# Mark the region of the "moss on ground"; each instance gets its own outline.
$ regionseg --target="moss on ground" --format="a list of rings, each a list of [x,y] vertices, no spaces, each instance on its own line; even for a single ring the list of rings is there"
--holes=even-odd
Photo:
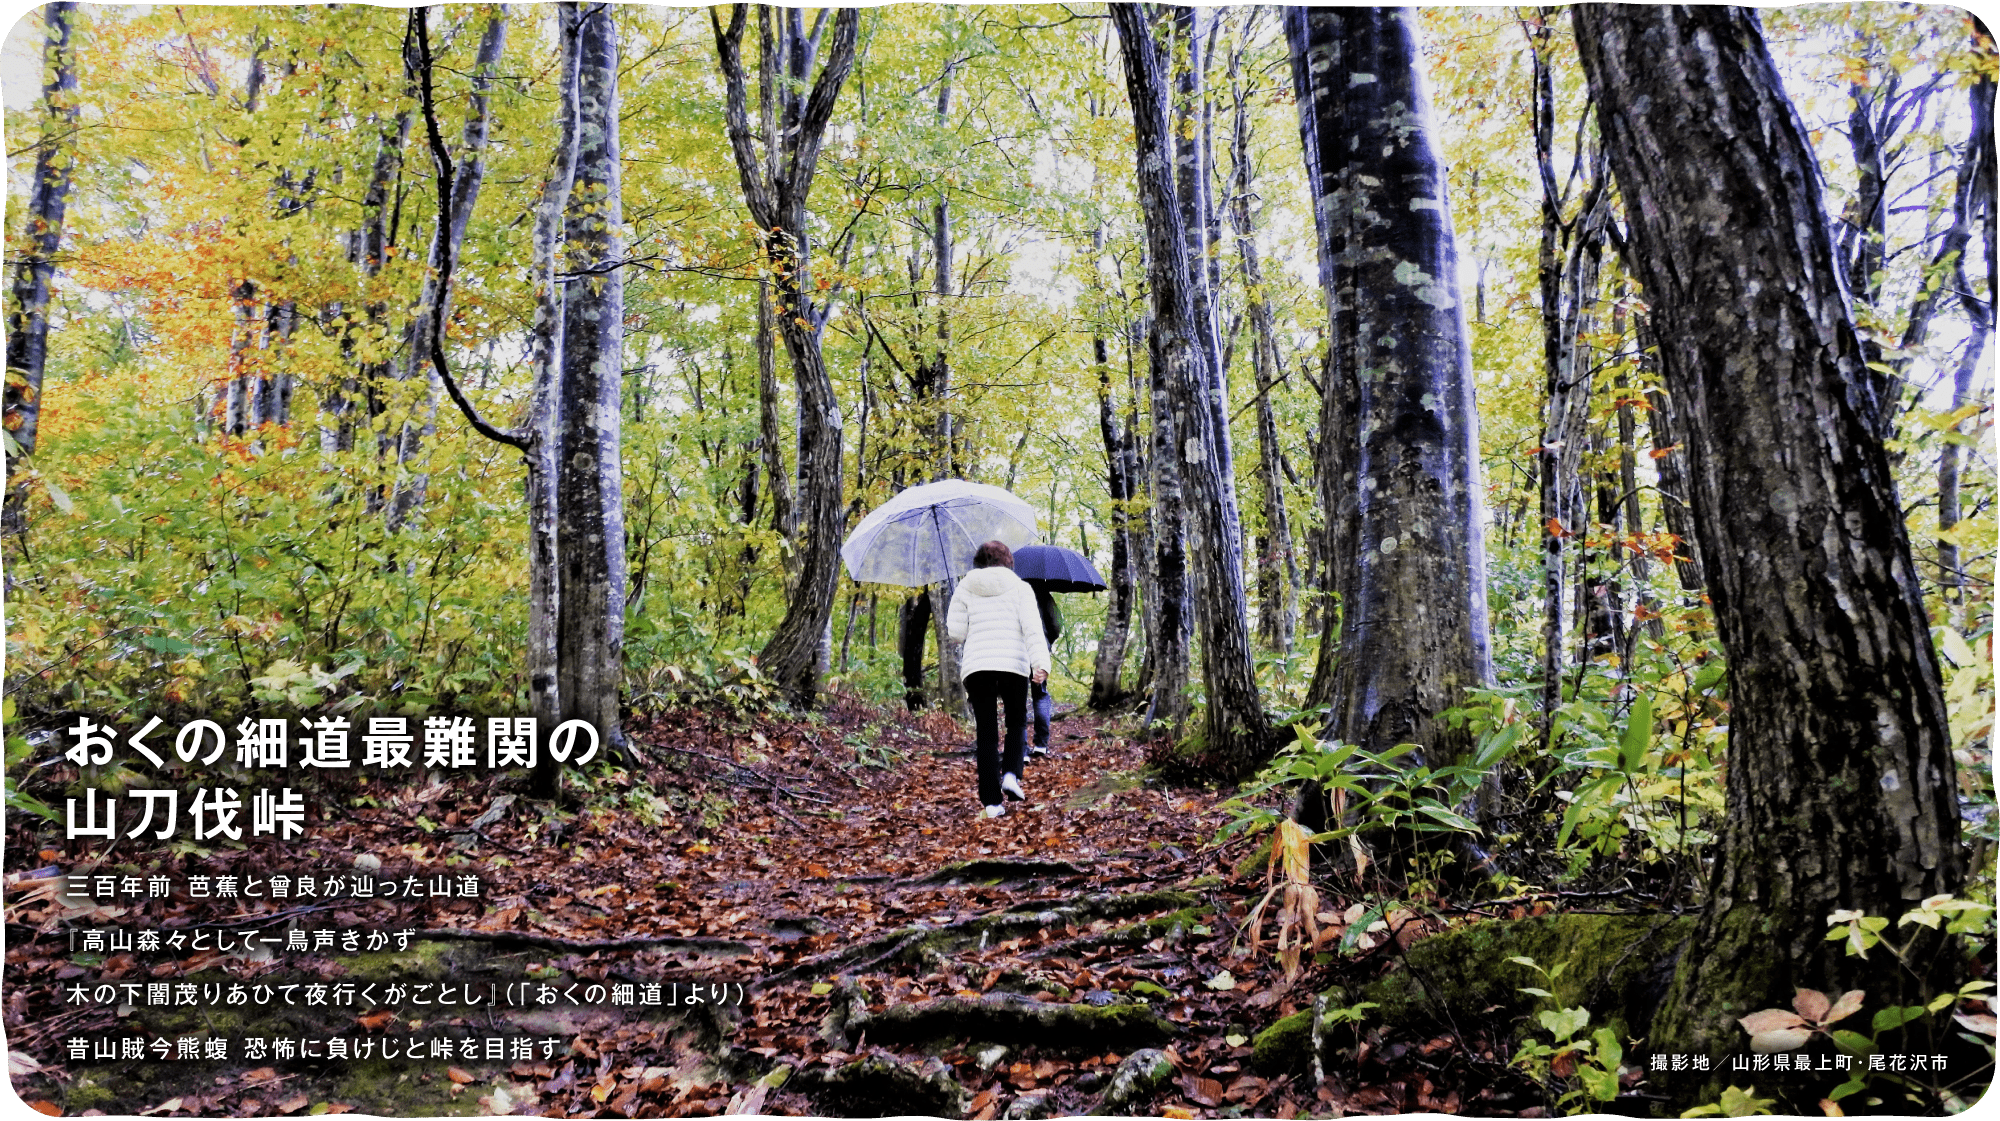
[[[1528,1014],[1544,1008],[1586,1007],[1594,1024],[1609,1026],[1626,1038],[1644,1036],[1665,992],[1677,950],[1693,930],[1693,916],[1570,914],[1511,921],[1481,921],[1419,941],[1410,947],[1399,966],[1355,995],[1337,986],[1324,992],[1329,1011],[1356,1002],[1374,1002],[1365,1019],[1414,1033],[1442,1024],[1522,1019],[1521,1030],[1529,1030]],[[1304,1009],[1276,1021],[1254,1036],[1252,1062],[1258,1071],[1274,1074],[1303,1067],[1311,1044],[1312,1011]],[[1528,957],[1557,976],[1552,979],[1510,958]],[[1551,992],[1547,998],[1520,991],[1531,986]]]
[[[1409,948],[1400,967],[1366,988],[1359,999],[1379,1004],[1369,1016],[1400,1027],[1436,1023],[1446,1017],[1521,1016],[1541,1008],[1585,1007],[1597,1023],[1608,1024],[1627,1038],[1643,1036],[1665,992],[1673,956],[1693,930],[1693,916],[1559,914],[1512,921],[1482,921],[1421,940]],[[1509,959],[1529,957],[1551,976]],[[1520,991],[1529,986],[1551,992],[1547,998]]]

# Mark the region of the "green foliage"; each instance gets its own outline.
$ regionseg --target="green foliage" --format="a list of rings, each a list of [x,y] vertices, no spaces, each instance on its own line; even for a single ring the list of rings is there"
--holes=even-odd
[[[1722,1116],[1739,1117],[1769,1114],[1776,1099],[1762,1099],[1754,1096],[1755,1088],[1742,1088],[1731,1086],[1726,1088],[1719,1102],[1697,1106],[1683,1112],[1682,1117]]]
[[[1375,754],[1353,745],[1318,740],[1314,724],[1295,724],[1294,738],[1238,796],[1223,804],[1233,816],[1218,834],[1218,839],[1269,827],[1285,815],[1256,803],[1255,799],[1277,789],[1315,782],[1332,803],[1334,819],[1348,822],[1311,838],[1315,843],[1344,840],[1369,830],[1384,829],[1419,833],[1479,834],[1479,826],[1455,809],[1470,797],[1486,772],[1513,748],[1513,739],[1501,736],[1482,744],[1479,753],[1466,764],[1437,768],[1426,765],[1410,766],[1405,760],[1419,745],[1403,744]]]
[[[29,765],[32,749],[26,736],[12,733],[5,736],[5,783],[4,804],[8,810],[28,813],[51,822],[57,821],[59,816],[53,809],[40,800],[20,790],[20,775]],[[19,726],[14,722],[15,708],[13,698],[0,699],[0,723],[12,728]]]
[[[1624,1050],[1615,1033],[1608,1027],[1600,1027],[1583,1037],[1590,1021],[1589,1011],[1581,1007],[1540,1009],[1534,1019],[1552,1039],[1547,1042],[1530,1035],[1515,1048],[1511,1064],[1544,1086],[1553,1087],[1557,1106],[1569,1113],[1596,1112],[1598,1104],[1615,1100],[1619,1092]],[[1564,962],[1547,971],[1528,956],[1513,956],[1509,961],[1531,968],[1552,982],[1563,972]],[[1552,994],[1538,987],[1524,987],[1520,990],[1547,1000]]]

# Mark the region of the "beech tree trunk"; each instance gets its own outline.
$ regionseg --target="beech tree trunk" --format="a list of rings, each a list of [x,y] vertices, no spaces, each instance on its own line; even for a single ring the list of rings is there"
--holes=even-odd
[[[7,317],[6,370],[1,424],[12,443],[6,454],[6,490],[0,533],[21,542],[26,534],[26,480],[20,477],[24,461],[36,449],[42,384],[47,354],[48,306],[64,224],[74,158],[71,134],[80,122],[74,49],[71,39],[76,4],[59,0],[44,8],[42,132],[38,142],[21,238],[17,246]]]
[[[557,414],[557,553],[561,584],[557,608],[558,690],[562,717],[589,721],[612,746],[623,744],[619,703],[627,574],[622,486],[621,425],[623,294],[622,194],[619,160],[618,38],[609,5],[582,6],[577,31],[577,142],[574,179],[564,220],[563,238],[568,250],[563,320],[561,389]]]
[[[1137,546],[1133,529],[1136,476],[1138,472],[1131,447],[1134,435],[1119,424],[1110,381],[1108,342],[1100,331],[1093,338],[1093,358],[1098,374],[1098,409],[1099,429],[1106,455],[1106,485],[1111,505],[1111,557],[1106,615],[1096,654],[1088,705],[1099,712],[1121,704],[1127,695],[1120,682],[1131,631],[1133,610],[1138,589]],[[1096,235],[1101,249],[1102,230]]]
[[[1953,372],[1952,412],[1956,412],[1970,401],[1974,379],[1995,327],[1994,253],[1995,195],[1994,113],[1996,82],[1987,76],[1968,88],[1971,128],[1959,166],[1953,206],[1953,225],[1938,253],[1951,254],[1958,298],[1973,328]],[[1960,458],[1957,425],[1946,431],[1938,468],[1938,527],[1941,535],[1947,534],[1960,520]],[[1937,542],[1940,585],[1946,601],[1958,606],[1965,603],[1966,574],[1962,571],[1958,544],[1944,535]],[[1975,234],[1983,238],[1988,264],[1984,299],[1979,299],[1965,264],[1965,252]],[[1970,630],[1970,619],[1952,621]]]
[[[1542,751],[1551,750],[1555,712],[1562,702],[1562,676],[1574,619],[1594,609],[1593,590],[1584,582],[1582,544],[1590,522],[1582,480],[1594,365],[1583,341],[1597,297],[1599,264],[1610,215],[1606,170],[1598,160],[1575,216],[1565,221],[1563,211],[1570,198],[1567,186],[1559,187],[1555,164],[1555,96],[1550,60],[1552,29],[1539,15],[1527,25],[1533,65],[1533,135],[1541,197],[1541,223],[1538,266],[1545,376],[1545,406],[1539,463],[1540,528],[1543,547],[1544,610],[1541,689]]]
[[[1908,1002],[1916,985],[1825,940],[1828,914],[1843,908],[1893,919],[1925,897],[1963,885],[1954,767],[1939,676],[1888,457],[1875,424],[1883,406],[1849,315],[1823,209],[1818,168],[1762,40],[1756,14],[1743,8],[1588,5],[1572,9],[1584,68],[1599,105],[1603,136],[1629,216],[1632,257],[1659,341],[1662,376],[1683,420],[1693,476],[1691,497],[1720,638],[1728,656],[1731,704],[1727,824],[1706,907],[1655,1030],[1655,1050],[1708,1055],[1725,1078],[1724,1055],[1747,1043],[1736,1018],[1756,1009],[1789,1006],[1795,986],[1834,992],[1863,986],[1871,1006]],[[1686,1101],[1696,1079],[1667,1082],[1669,1092]]]
[[[829,308],[813,301],[806,205],[826,129],[841,88],[853,64],[858,32],[858,11],[852,8],[838,10],[820,73],[803,96],[820,38],[805,34],[799,9],[784,9],[785,30],[780,50],[764,52],[783,70],[781,128],[763,139],[779,149],[775,159],[759,157],[749,125],[746,84],[740,51],[747,7],[733,4],[727,28],[712,11],[711,20],[726,90],[725,120],[751,220],[766,234],[765,250],[773,283],[773,314],[791,360],[798,395],[797,488],[797,574],[784,617],[758,658],[762,669],[794,705],[807,707],[817,700],[822,649],[831,624],[843,531],[842,419],[820,343]]]
[[[341,356],[354,370],[325,388],[321,402],[321,452],[327,458],[353,450],[357,434],[381,408],[378,385],[389,365],[380,353],[386,345],[386,300],[375,298],[369,289],[382,270],[394,241],[390,218],[413,116],[406,104],[388,121],[379,122],[377,151],[361,201],[363,223],[348,236],[347,255],[358,271],[365,297],[361,316],[351,317],[341,337]]]
[[[549,171],[536,205],[534,235],[536,306],[530,332],[529,351],[533,382],[523,453],[527,468],[525,484],[529,529],[529,579],[528,666],[530,706],[544,739],[563,718],[558,673],[557,624],[562,590],[557,554],[559,517],[556,488],[559,441],[555,422],[562,389],[564,283],[558,277],[558,248],[563,242],[564,218],[576,172],[578,125],[577,3],[567,1],[554,6],[561,61],[557,94],[557,142]],[[551,760],[537,772],[537,795],[554,795],[560,774]]]
[[[1291,8],[1285,15],[1328,289],[1331,358],[1326,372],[1322,470],[1343,616],[1331,685],[1328,737],[1375,750],[1413,742],[1433,767],[1462,757],[1470,740],[1437,717],[1467,689],[1489,680],[1486,592],[1477,480],[1477,439],[1469,345],[1456,292],[1457,263],[1445,193],[1445,170],[1432,138],[1428,100],[1416,76],[1415,11],[1395,8]]]
[[[1196,269],[1206,269],[1205,259],[1190,260],[1184,206],[1174,177],[1166,64],[1149,21],[1136,4],[1111,4],[1112,21],[1120,36],[1127,87],[1134,113],[1138,194],[1146,219],[1149,287],[1154,320],[1149,345],[1155,379],[1155,424],[1165,414],[1173,436],[1160,459],[1176,458],[1187,501],[1187,554],[1192,563],[1195,621],[1200,629],[1207,706],[1201,765],[1223,779],[1240,776],[1262,761],[1271,748],[1272,732],[1257,689],[1247,621],[1240,528],[1233,485],[1234,468],[1221,385],[1220,344],[1197,299]],[[1166,683],[1156,679],[1156,711]],[[1160,576],[1164,584],[1169,574],[1163,553]]]
[[[450,219],[435,231],[428,258],[430,264],[406,329],[404,349],[395,376],[403,384],[423,379],[428,382],[421,405],[412,405],[415,415],[399,424],[394,444],[396,480],[386,514],[386,526],[392,533],[401,530],[426,496],[429,473],[413,469],[422,451],[423,441],[435,434],[438,375],[428,362],[436,323],[448,321],[452,293],[436,264],[446,256],[456,261],[483,182],[484,156],[490,121],[489,91],[505,45],[507,13],[505,4],[495,6],[482,34],[471,77],[469,102],[453,180]],[[433,309],[442,300],[445,311],[434,316]]]
[[[1270,650],[1289,654],[1297,623],[1299,576],[1280,470],[1281,452],[1272,396],[1285,377],[1257,246],[1251,204],[1255,181],[1250,155],[1251,133],[1248,94],[1242,80],[1240,50],[1231,56],[1229,65],[1233,105],[1231,154],[1233,175],[1228,210],[1242,268],[1247,309],[1253,330],[1252,353],[1256,392],[1255,406],[1259,456],[1258,477],[1263,515],[1256,538],[1259,640]]]

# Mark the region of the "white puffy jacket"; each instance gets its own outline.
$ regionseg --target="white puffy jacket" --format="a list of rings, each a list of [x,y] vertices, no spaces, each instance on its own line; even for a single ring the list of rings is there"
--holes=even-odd
[[[960,582],[947,611],[947,637],[964,645],[961,655],[961,678],[983,670],[1005,671],[1027,677],[1035,670],[1049,670],[1050,654],[1031,587],[1008,568],[995,566],[973,570]]]

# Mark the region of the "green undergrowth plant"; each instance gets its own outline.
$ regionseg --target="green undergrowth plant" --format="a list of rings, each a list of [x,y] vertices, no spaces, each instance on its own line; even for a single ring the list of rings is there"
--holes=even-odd
[[[1849,1058],[1848,1076],[1820,1102],[1831,1116],[1850,1097],[1872,1110],[1884,1107],[1892,1096],[1923,1111],[1962,1112],[1986,1086],[1993,1070],[1995,1022],[1991,1007],[1992,981],[1972,980],[1913,1004],[1887,1003],[1873,1010],[1865,1022],[1850,1019],[1866,1010],[1868,992],[1862,989],[1848,990],[1836,1000],[1814,989],[1798,988],[1790,1009],[1764,1009],[1739,1019],[1751,1051],[1762,1054],[1790,1053],[1821,1039]],[[1938,956],[1962,949],[1971,958],[1992,942],[1993,905],[1940,893],[1902,914],[1892,928],[1887,917],[1840,909],[1828,915],[1828,941],[1844,941],[1847,955],[1865,959],[1872,950],[1886,951],[1902,970],[1919,979],[1946,959],[1918,960],[1927,948]],[[1969,1072],[1891,1063],[1888,1057],[1912,1048],[1929,1057],[1961,1043],[1985,1057],[1984,1068]]]
[[[1547,1042],[1531,1034],[1517,1045],[1510,1064],[1550,1091],[1557,1109],[1569,1114],[1596,1112],[1601,1104],[1615,1101],[1620,1091],[1624,1048],[1611,1027],[1599,1027],[1585,1035],[1591,1017],[1584,1007],[1565,1008],[1541,1008],[1534,1013],[1535,1023],[1551,1037]],[[1568,963],[1559,962],[1546,969],[1529,956],[1512,956],[1508,960],[1534,971],[1551,984],[1559,978]],[[1555,998],[1547,988],[1523,985],[1518,990],[1550,1003]]]
[[[1404,743],[1380,752],[1369,752],[1356,745],[1320,740],[1317,725],[1301,722],[1293,726],[1294,738],[1258,775],[1223,806],[1232,816],[1218,834],[1217,840],[1269,828],[1286,815],[1257,801],[1274,791],[1314,782],[1330,801],[1331,819],[1343,824],[1311,837],[1313,843],[1353,841],[1363,833],[1380,830],[1413,833],[1478,835],[1480,827],[1458,810],[1475,792],[1488,770],[1513,749],[1512,739],[1495,739],[1483,743],[1473,758],[1462,764],[1437,768],[1411,762],[1420,745]]]

